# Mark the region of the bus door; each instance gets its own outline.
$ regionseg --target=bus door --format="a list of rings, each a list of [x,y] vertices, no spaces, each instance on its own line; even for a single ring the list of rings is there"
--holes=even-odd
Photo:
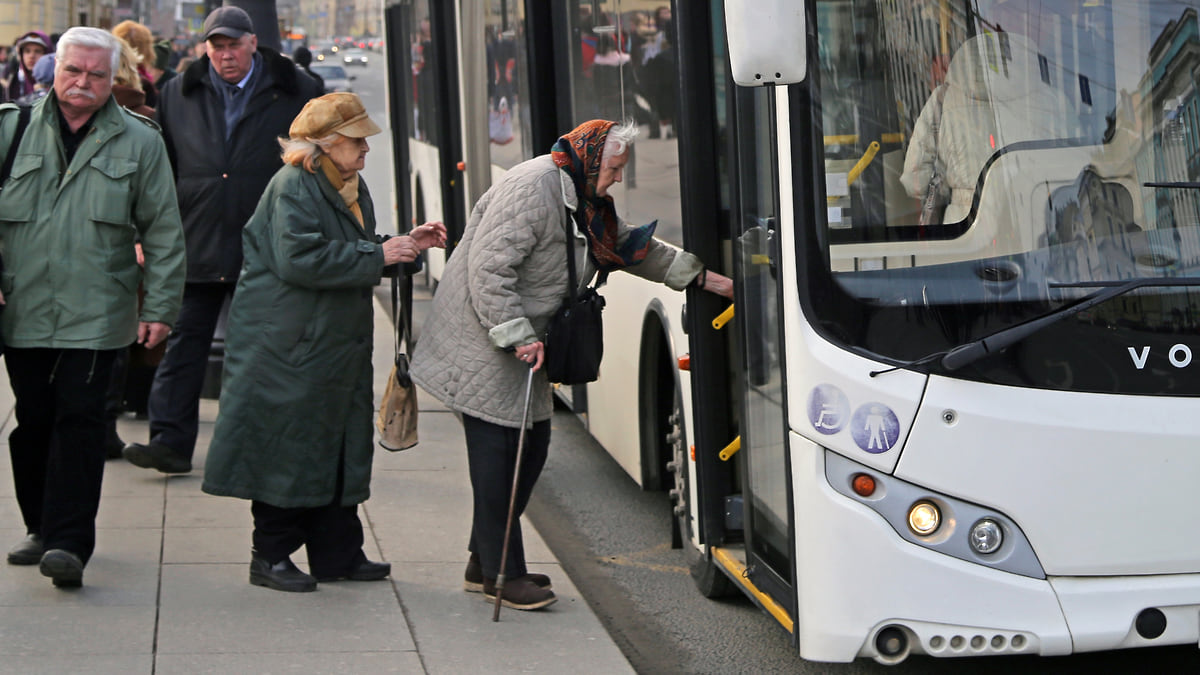
[[[389,32],[388,49],[407,52],[392,54],[388,60],[393,91],[390,102],[394,138],[407,140],[396,144],[396,165],[397,197],[409,194],[410,166],[417,175],[417,184],[413,186],[408,214],[419,223],[438,215],[430,202],[442,204],[440,216],[448,231],[447,256],[461,235],[466,223],[466,207],[459,163],[462,158],[461,109],[457,85],[457,75],[455,3],[429,0],[405,0],[387,9]],[[431,169],[433,176],[415,168]],[[407,145],[407,152],[398,148]],[[422,181],[436,182],[430,186]]]
[[[792,521],[783,373],[783,350],[781,346],[778,204],[773,109],[774,96],[771,88],[734,89],[735,170],[734,221],[735,322],[738,333],[739,370],[741,480],[747,573],[750,580],[794,616]]]

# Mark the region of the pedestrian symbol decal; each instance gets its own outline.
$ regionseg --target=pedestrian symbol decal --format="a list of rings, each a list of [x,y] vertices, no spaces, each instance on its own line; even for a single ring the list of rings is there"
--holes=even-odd
[[[857,445],[864,451],[874,454],[880,454],[891,450],[898,440],[900,427],[898,419],[892,410],[882,403],[872,402],[858,407],[850,421],[851,433]]]
[[[847,396],[838,388],[829,384],[822,384],[812,389],[808,400],[807,411],[811,423],[815,430],[824,435],[832,435],[837,433],[845,427],[849,417],[850,405]]]

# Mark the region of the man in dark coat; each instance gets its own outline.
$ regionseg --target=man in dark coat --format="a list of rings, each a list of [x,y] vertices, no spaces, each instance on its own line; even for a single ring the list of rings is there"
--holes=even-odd
[[[270,179],[282,165],[277,138],[288,134],[289,125],[309,99],[317,95],[317,85],[289,60],[272,50],[259,47],[249,15],[239,7],[223,6],[209,14],[203,28],[208,53],[164,86],[156,112],[174,172],[187,249],[188,267],[182,310],[167,343],[167,351],[157,370],[149,398],[150,438],[147,444],[132,443],[123,453],[132,464],[166,473],[188,473],[198,433],[199,401],[215,329],[224,302],[232,295],[242,264],[241,232]]]

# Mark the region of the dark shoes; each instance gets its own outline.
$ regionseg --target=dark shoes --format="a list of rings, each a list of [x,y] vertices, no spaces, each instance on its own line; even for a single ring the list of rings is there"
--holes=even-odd
[[[364,559],[352,570],[348,573],[342,576],[331,576],[333,577],[321,576],[317,577],[318,581],[325,582],[341,580],[362,581],[374,581],[386,579],[390,575],[391,567],[390,563],[382,562],[376,562]]]
[[[318,579],[298,569],[288,557],[272,565],[264,559],[252,554],[252,560],[250,564],[249,580],[251,584],[287,592],[307,592],[316,591]]]
[[[50,549],[43,554],[40,560],[40,571],[42,575],[51,578],[54,586],[64,588],[76,588],[82,586],[82,580],[84,565],[80,557],[73,553],[62,549]]]
[[[464,574],[464,582],[463,586],[465,591],[478,593],[484,591],[484,578],[478,554],[472,552]],[[531,582],[540,587],[548,590],[552,588],[550,577],[542,574],[531,573],[526,576]]]
[[[136,466],[155,469],[165,474],[178,474],[191,472],[192,467],[190,458],[185,457],[168,447],[154,442],[145,444],[133,443],[124,448],[123,455],[125,459]]]
[[[25,538],[8,552],[7,557],[7,563],[15,565],[34,565],[40,562],[44,553],[43,544],[40,536],[36,534],[27,534]]]
[[[521,610],[533,610],[542,608],[554,603],[557,599],[554,593],[550,589],[539,586],[530,579],[530,574],[520,577],[506,580],[501,591],[501,604],[506,607]],[[496,598],[495,580],[485,577],[483,583],[483,591],[487,600],[493,602]]]

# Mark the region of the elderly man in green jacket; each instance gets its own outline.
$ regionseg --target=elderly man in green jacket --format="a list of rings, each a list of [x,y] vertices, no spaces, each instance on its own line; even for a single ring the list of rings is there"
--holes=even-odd
[[[0,242],[6,267],[0,280],[5,305],[0,320],[6,350],[4,359],[16,399],[16,427],[9,438],[15,490],[28,536],[7,554],[9,564],[40,564],[40,571],[60,587],[78,587],[93,550],[105,455],[105,398],[115,354],[135,341],[152,348],[166,337],[180,307],[185,267],[184,241],[167,152],[157,128],[150,121],[127,112],[110,96],[121,47],[112,35],[100,29],[76,27],[60,38],[53,91],[33,106],[30,121],[18,147],[11,147],[18,119],[15,106],[0,107],[0,152],[16,152],[10,177],[0,193]],[[145,269],[140,268],[134,242],[141,241]],[[140,280],[146,293],[139,315],[137,293]]]

